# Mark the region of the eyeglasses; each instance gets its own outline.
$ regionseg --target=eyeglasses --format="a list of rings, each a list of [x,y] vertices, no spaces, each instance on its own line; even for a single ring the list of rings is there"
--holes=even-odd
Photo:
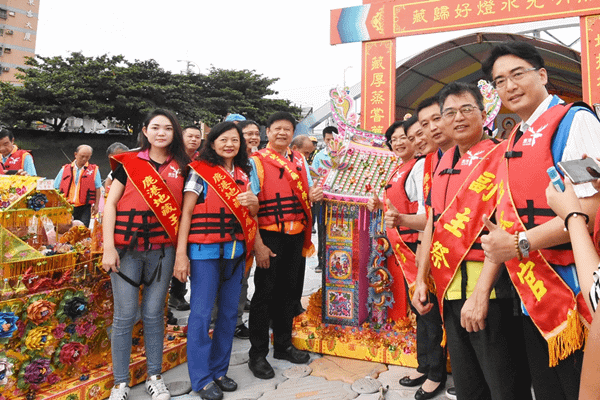
[[[458,112],[459,110],[463,116],[467,117],[473,114],[476,110],[480,111],[480,109],[479,108],[472,105],[465,105],[457,109],[450,108],[443,111],[442,113],[442,117],[447,120],[454,120]]]
[[[497,89],[500,89],[505,87],[507,83],[508,79],[515,83],[523,79],[526,73],[537,70],[539,69],[535,67],[525,69],[520,69],[512,72],[506,77],[502,76],[497,78],[492,81],[492,85]]]

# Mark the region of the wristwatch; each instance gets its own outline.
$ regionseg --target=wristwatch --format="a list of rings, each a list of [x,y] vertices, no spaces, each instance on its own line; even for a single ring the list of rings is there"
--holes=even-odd
[[[524,258],[526,258],[529,256],[530,244],[529,240],[527,239],[526,232],[519,232],[518,239],[518,246]]]

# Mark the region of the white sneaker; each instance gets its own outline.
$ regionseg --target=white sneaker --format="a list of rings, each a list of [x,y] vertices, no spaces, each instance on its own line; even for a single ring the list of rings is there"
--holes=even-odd
[[[146,380],[146,390],[151,396],[153,400],[170,400],[171,396],[163,380],[161,375],[153,375]]]
[[[109,400],[126,400],[128,397],[130,390],[130,389],[125,382],[119,384],[114,386],[111,390],[111,392]]]

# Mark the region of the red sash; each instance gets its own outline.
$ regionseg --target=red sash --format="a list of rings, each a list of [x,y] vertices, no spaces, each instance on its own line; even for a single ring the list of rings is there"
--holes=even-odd
[[[393,252],[402,271],[409,288],[412,288],[415,284],[417,273],[415,254],[404,241],[399,233],[399,231],[396,227],[392,229],[386,228],[386,235],[390,241]],[[418,159],[414,159],[406,163],[402,164],[396,167],[390,176],[389,183],[401,170],[407,175],[400,179],[401,191],[404,191],[404,185],[407,178]],[[384,198],[383,203],[385,211],[387,211],[387,191],[384,191]],[[405,195],[404,198],[395,200],[408,201]]]
[[[550,366],[556,366],[560,360],[564,359],[582,346],[586,335],[578,314],[591,323],[591,315],[583,302],[583,297],[580,293],[576,298],[572,290],[548,262],[541,251],[529,252],[529,257],[520,261],[516,257],[505,263],[511,279],[532,320],[548,344]],[[509,160],[505,159],[505,167],[500,170],[501,185],[506,186],[506,191],[500,194],[498,210],[501,215],[499,223],[503,229],[512,234],[527,230],[517,211],[509,180]],[[527,131],[536,133],[536,140],[547,142],[545,146],[549,150],[552,137],[570,106],[556,105],[540,116]],[[519,125],[517,125],[510,136],[506,150],[510,151]]]
[[[270,164],[279,168],[283,168],[285,178],[288,182],[293,193],[300,203],[307,218],[306,224],[304,230],[304,241],[302,255],[307,257],[315,253],[315,248],[311,241],[312,229],[312,213],[308,195],[309,186],[307,177],[308,171],[299,174],[291,169],[288,162],[278,153],[274,151],[268,146],[263,151],[255,153],[255,156],[260,157],[262,162]]]
[[[240,204],[237,198],[241,191],[232,176],[220,166],[209,164],[203,161],[194,161],[188,165],[205,180],[205,181],[228,207],[238,220],[243,230],[247,257],[251,255],[253,250],[257,229],[257,224],[255,219],[250,216],[248,209]]]
[[[447,206],[435,223],[430,253],[431,265],[431,271],[436,286],[440,312],[443,318],[443,302],[444,296],[460,265],[470,251],[485,226],[482,220],[483,214],[491,216],[497,206],[496,193],[503,188],[498,184],[499,180],[495,174],[501,162],[503,152],[505,147],[500,143],[492,147],[467,174],[456,195]],[[452,151],[445,156],[453,157]],[[466,159],[468,155],[463,155],[460,160]],[[477,144],[470,151],[475,152]]]
[[[156,169],[152,166],[150,162],[136,156],[129,157],[128,162],[124,163],[115,157],[114,159],[120,162],[127,173],[129,179],[163,227],[174,245],[177,243],[177,235],[181,213],[181,207],[165,182]]]

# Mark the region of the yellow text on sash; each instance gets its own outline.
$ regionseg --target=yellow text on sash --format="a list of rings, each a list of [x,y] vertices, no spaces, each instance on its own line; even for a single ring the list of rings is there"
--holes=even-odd
[[[160,211],[163,216],[168,216],[170,224],[174,227],[178,227],[178,217],[173,213],[178,210],[171,205],[172,199],[170,195],[171,194],[163,193],[161,188],[156,185],[159,182],[153,177],[148,175],[142,181],[145,192],[149,199],[156,207],[160,207]]]
[[[450,223],[445,223],[443,227],[448,231],[460,239],[462,237],[462,233],[460,230],[465,230],[465,223],[470,221],[469,215],[472,211],[470,209],[465,207],[463,213],[456,213],[455,218],[450,221]]]
[[[526,263],[520,263],[519,266],[521,270],[520,272],[517,272],[517,276],[522,284],[526,283],[532,291],[537,300],[540,301],[547,291],[545,287],[544,282],[536,277],[534,273],[534,269],[535,265],[531,260]]]
[[[432,260],[435,267],[440,270],[442,262],[446,268],[450,268],[450,267],[446,259],[445,254],[449,254],[449,249],[445,247],[438,241],[437,241],[432,244],[431,253]]]
[[[498,184],[493,183],[492,180],[496,177],[494,174],[487,171],[485,171],[480,175],[473,181],[469,184],[469,189],[479,194],[485,190],[487,192],[482,195],[482,200],[487,202],[491,199],[496,192],[498,188]]]

